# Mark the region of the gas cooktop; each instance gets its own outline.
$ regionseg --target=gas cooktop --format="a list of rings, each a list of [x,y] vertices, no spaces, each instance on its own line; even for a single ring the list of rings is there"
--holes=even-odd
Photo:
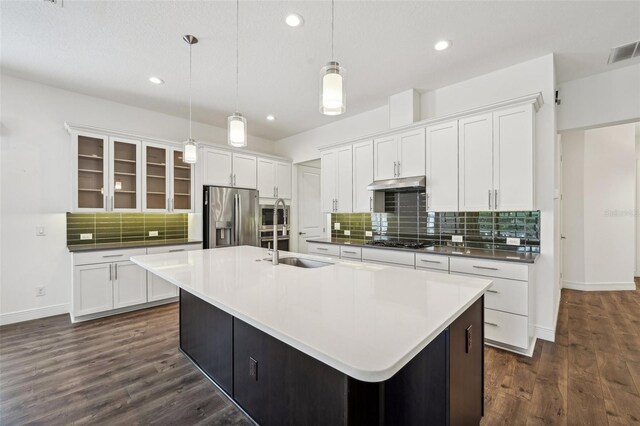
[[[432,243],[422,242],[409,241],[405,240],[374,240],[366,242],[369,245],[383,247],[401,248],[414,249],[420,249],[430,247],[434,245]]]

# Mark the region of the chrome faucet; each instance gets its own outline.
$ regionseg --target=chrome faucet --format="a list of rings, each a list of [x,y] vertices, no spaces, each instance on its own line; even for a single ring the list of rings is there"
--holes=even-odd
[[[279,265],[278,239],[277,230],[277,222],[278,224],[277,215],[277,209],[278,203],[282,203],[284,215],[283,236],[287,236],[287,211],[285,202],[282,198],[278,198],[274,204],[273,219],[273,242],[272,265]]]

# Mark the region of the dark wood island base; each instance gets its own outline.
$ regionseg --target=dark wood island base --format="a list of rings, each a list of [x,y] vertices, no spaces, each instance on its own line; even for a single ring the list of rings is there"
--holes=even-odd
[[[180,294],[180,349],[243,410],[258,424],[267,425],[478,425],[483,415],[484,364],[483,351],[483,297],[474,303],[446,329],[391,378],[383,382],[366,382],[355,379],[313,358],[181,289]]]

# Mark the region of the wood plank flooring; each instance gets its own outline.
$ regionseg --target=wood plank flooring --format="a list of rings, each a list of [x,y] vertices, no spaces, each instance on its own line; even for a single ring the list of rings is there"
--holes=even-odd
[[[116,424],[243,425],[251,423],[178,351],[178,316],[177,303],[74,325],[65,315],[0,327],[0,425],[40,424],[53,425],[84,424]],[[555,343],[538,341],[532,359],[492,348],[486,347],[485,416],[481,425],[640,425],[640,292],[582,292],[563,290]]]

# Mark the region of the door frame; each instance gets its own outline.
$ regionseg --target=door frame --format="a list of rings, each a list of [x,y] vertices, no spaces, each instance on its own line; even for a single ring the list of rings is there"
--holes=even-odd
[[[290,249],[294,252],[299,252],[299,226],[300,220],[299,220],[301,213],[299,199],[300,201],[301,181],[299,178],[302,172],[307,171],[317,172],[322,180],[321,168],[314,167],[303,164],[293,164],[292,166],[295,172],[292,175],[292,188],[295,188],[292,194],[291,209],[292,214],[291,223],[291,230]],[[326,226],[323,226],[322,231],[322,237],[326,237]],[[322,188],[319,196],[322,201]],[[322,213],[325,218],[330,215]]]

